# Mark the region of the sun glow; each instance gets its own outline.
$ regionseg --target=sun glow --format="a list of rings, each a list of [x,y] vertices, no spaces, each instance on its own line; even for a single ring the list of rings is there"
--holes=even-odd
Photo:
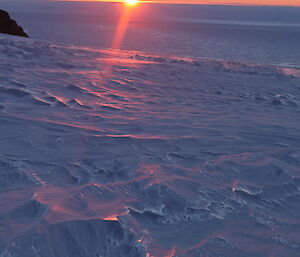
[[[124,0],[124,2],[128,5],[135,5],[140,1],[138,0]]]

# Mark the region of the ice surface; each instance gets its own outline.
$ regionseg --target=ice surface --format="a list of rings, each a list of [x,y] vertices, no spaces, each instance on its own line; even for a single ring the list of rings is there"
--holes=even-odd
[[[292,7],[251,6],[191,5],[151,4],[144,3],[135,8],[131,15],[124,39],[121,46],[122,50],[135,50],[154,53],[159,55],[186,56],[201,58],[208,58],[262,64],[271,64],[295,67],[300,67],[300,8]],[[11,13],[13,18],[20,22],[32,39],[45,40],[49,42],[101,48],[110,48],[114,39],[115,33],[123,11],[123,4],[94,1],[42,1],[10,0],[1,0],[1,7]]]
[[[242,257],[300,257],[300,147],[299,94],[300,86],[299,69],[199,59],[156,56],[138,52],[115,51],[57,45],[0,35],[0,257],[59,257],[142,256],[215,257],[219,256]]]

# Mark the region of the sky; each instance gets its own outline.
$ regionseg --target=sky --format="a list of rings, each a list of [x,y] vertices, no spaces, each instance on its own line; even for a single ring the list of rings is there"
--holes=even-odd
[[[145,2],[162,3],[168,3],[197,4],[217,4],[236,5],[265,5],[286,6],[300,6],[300,0],[144,0]],[[75,0],[76,1],[107,1],[105,0]],[[123,0],[108,0],[106,0],[108,1],[116,1],[118,2]],[[70,0],[70,1],[74,1],[74,0]],[[64,1],[66,0],[61,0]]]
[[[300,7],[300,0],[139,0],[142,2],[164,3],[185,4],[199,4],[220,5],[257,5],[278,6],[295,6]],[[16,2],[37,2],[58,1],[78,1],[85,2],[92,1],[97,2],[95,1],[104,2],[122,2],[125,0],[11,0],[8,1]],[[4,0],[0,0],[0,2],[3,1],[7,1],[9,0]]]

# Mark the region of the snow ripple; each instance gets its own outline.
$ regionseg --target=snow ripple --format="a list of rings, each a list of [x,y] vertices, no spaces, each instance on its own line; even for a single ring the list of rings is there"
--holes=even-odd
[[[144,53],[93,49],[49,44],[28,39],[18,39],[8,36],[0,36],[0,176],[0,257],[47,256],[51,257],[150,256],[160,257],[171,256],[206,256],[255,257],[276,256],[299,257],[300,209],[300,192],[299,69],[218,61],[159,56]]]

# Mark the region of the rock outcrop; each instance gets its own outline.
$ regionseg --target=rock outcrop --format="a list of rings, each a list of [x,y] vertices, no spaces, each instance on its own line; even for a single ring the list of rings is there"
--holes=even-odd
[[[28,37],[28,35],[24,32],[23,28],[19,26],[16,22],[17,21],[12,20],[7,12],[3,10],[0,10],[0,33],[2,33],[19,36]]]

